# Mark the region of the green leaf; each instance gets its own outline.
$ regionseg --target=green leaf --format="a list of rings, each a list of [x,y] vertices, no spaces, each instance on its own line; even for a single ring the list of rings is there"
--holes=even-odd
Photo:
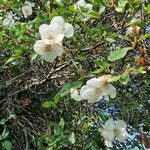
[[[59,91],[61,92],[59,92],[55,95],[51,101],[47,101],[44,103],[42,105],[43,108],[51,108],[49,107],[53,108],[56,108],[57,106],[56,105],[60,100],[60,98],[65,96],[70,93],[70,89],[73,88],[77,88],[81,87],[82,83],[83,82],[77,81],[76,82],[68,83],[70,84],[65,84],[61,90]]]
[[[62,129],[63,131],[65,123],[65,122],[63,118],[62,117],[59,123],[59,125]]]
[[[63,134],[63,131],[61,127],[57,125],[56,127],[55,125],[54,132],[55,135],[59,135]]]
[[[68,83],[70,84],[65,84],[59,93],[61,96],[62,97],[63,97],[70,93],[70,89],[72,88],[76,88],[74,89],[81,87],[81,84],[83,84],[79,81],[75,81],[77,82]]]
[[[75,143],[75,135],[73,131],[69,137],[69,141],[73,144]]]
[[[51,108],[49,107],[53,108],[56,108],[57,107],[55,102],[53,101],[47,101],[43,103],[42,106],[44,108]]]
[[[130,26],[134,24],[140,24],[141,23],[141,19],[137,18],[134,17],[134,18],[125,24],[125,26]]]
[[[121,84],[122,83],[124,85],[128,83],[130,79],[129,76],[129,74],[123,74],[120,78],[119,80]]]
[[[131,110],[135,109],[133,110],[138,110],[142,108],[143,106],[143,105],[139,103],[134,103],[136,104],[131,105],[129,109],[133,109]]]
[[[96,64],[102,68],[105,68],[109,66],[110,65],[106,62],[100,59],[97,59],[96,62]]]
[[[143,34],[145,35],[141,35],[138,40],[138,41],[142,41],[148,38],[150,38],[150,34]]]
[[[121,76],[122,75],[119,75],[111,77],[111,79],[109,79],[109,82],[115,82],[119,80]]]
[[[93,18],[97,18],[97,20],[100,16],[99,13],[98,13],[94,11],[93,11],[90,13]]]
[[[17,59],[16,58],[16,57],[13,56],[11,57],[6,61],[5,65]]]
[[[0,124],[3,125],[8,121],[7,119],[3,118],[2,120],[1,118]]]
[[[0,0],[0,4],[5,4],[6,2],[6,0]]]
[[[3,139],[7,138],[9,134],[9,130],[6,128],[5,127],[1,135],[2,139]]]
[[[10,114],[8,118],[7,117],[8,121],[10,119],[16,119],[16,115],[14,114]]]
[[[150,13],[150,4],[148,4],[147,7],[144,8],[145,13],[148,14]]]
[[[106,121],[107,119],[104,113],[103,112],[99,112],[98,114],[103,121]]]
[[[128,51],[132,49],[132,47],[124,47],[126,48],[121,48],[114,51],[108,55],[108,60],[110,61],[114,61],[122,58],[126,55]]]
[[[12,143],[10,141],[6,140],[2,142],[2,145],[3,149],[7,150],[11,150],[12,148]]]

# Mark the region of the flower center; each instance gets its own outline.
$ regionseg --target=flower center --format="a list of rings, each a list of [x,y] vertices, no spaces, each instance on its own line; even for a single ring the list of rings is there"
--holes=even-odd
[[[45,48],[44,51],[46,52],[50,52],[52,49],[52,45],[48,44],[45,44]]]
[[[98,96],[100,96],[101,92],[102,91],[98,88],[96,88],[95,90],[95,94],[96,98]]]
[[[113,130],[116,136],[119,135],[119,130],[116,128],[114,129]]]

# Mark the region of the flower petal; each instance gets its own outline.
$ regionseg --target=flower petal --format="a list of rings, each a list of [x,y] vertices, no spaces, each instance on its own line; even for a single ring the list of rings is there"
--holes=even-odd
[[[60,16],[55,16],[57,17],[53,17],[52,21],[51,19],[51,24],[58,24],[62,26],[63,27],[65,22],[63,18]]]
[[[48,39],[49,37],[49,35],[51,32],[50,26],[46,24],[42,24],[39,28],[39,32],[41,36],[41,39]]]
[[[63,49],[63,45],[61,44],[53,44],[52,47],[53,52],[54,51],[57,56],[61,56],[63,54],[64,50]]]
[[[50,29],[50,33],[53,35],[58,36],[58,34],[62,34],[63,25],[62,27],[61,25],[57,23],[54,23],[49,25]]]
[[[65,23],[64,28],[64,33],[65,37],[69,38],[73,36],[74,30],[73,26],[69,23]]]
[[[116,135],[118,141],[120,142],[124,142],[128,137],[128,132],[124,130],[124,131],[117,132],[119,133]]]
[[[22,12],[25,18],[26,18],[32,14],[32,7],[28,5],[26,5],[22,7]]]
[[[112,84],[108,84],[105,88],[104,92],[106,93],[104,94],[108,94],[111,98],[115,98],[116,96],[116,89]]]
[[[37,54],[42,55],[45,53],[46,46],[44,41],[43,40],[40,40],[36,41],[36,42],[33,47],[34,47],[34,50]]]
[[[110,99],[108,95],[104,95],[103,99],[104,97],[104,100],[109,101],[109,99]]]
[[[107,147],[111,147],[112,148],[113,147],[112,142],[114,141],[105,140],[105,144]]]
[[[59,34],[62,35],[63,38],[62,31],[62,27],[58,24],[52,24],[48,25],[46,24],[42,24],[39,28],[39,32],[41,36],[41,40],[42,39],[46,40],[44,39],[51,40],[57,40]]]
[[[92,89],[87,86],[82,86],[80,92],[81,98],[84,99],[91,99],[93,97],[93,93],[94,93],[93,89]]]
[[[79,94],[79,92],[75,89],[72,88],[70,91],[71,97],[72,98],[77,101],[81,101],[82,99]]]
[[[88,10],[88,12],[91,12],[93,7],[92,4],[88,3],[86,4],[85,4],[84,8]]]
[[[104,97],[102,96],[97,96],[93,95],[93,97],[89,99],[88,98],[88,103],[95,103],[99,101]]]
[[[132,30],[132,27],[128,27],[127,32],[126,30],[126,35],[127,35],[131,34]]]
[[[127,124],[122,120],[117,120],[115,124],[116,124],[116,128],[120,130],[125,130],[127,128]]]
[[[114,130],[115,128],[115,123],[113,119],[114,118],[111,118],[105,122],[104,128],[108,130]]]
[[[50,51],[52,52],[46,53],[42,55],[41,56],[42,59],[48,62],[53,62],[57,56],[57,55],[54,51]]]
[[[105,140],[113,141],[115,137],[115,135],[114,131],[108,130],[106,130],[105,128],[100,131],[102,136],[103,136]]]
[[[83,0],[79,0],[76,4],[81,7],[82,7],[87,3]]]
[[[100,87],[100,80],[97,78],[93,78],[91,79],[86,82],[87,86],[92,87],[90,88],[95,88]]]
[[[55,38],[54,43],[62,43],[63,37],[64,39],[64,34],[58,34]]]

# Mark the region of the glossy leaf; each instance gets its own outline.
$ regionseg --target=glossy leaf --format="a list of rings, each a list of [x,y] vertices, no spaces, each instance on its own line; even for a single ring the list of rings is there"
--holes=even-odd
[[[116,50],[112,52],[108,55],[108,59],[109,61],[113,61],[118,60],[122,58],[126,55],[128,51],[132,49],[132,47],[124,47],[126,48],[121,48]]]
[[[12,143],[10,141],[6,140],[2,142],[2,145],[3,149],[7,150],[11,150],[12,148]]]

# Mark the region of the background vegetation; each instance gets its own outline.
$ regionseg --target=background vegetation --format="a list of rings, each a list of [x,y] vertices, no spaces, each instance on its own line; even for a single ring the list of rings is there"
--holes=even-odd
[[[29,1],[35,5],[32,8],[32,14],[25,19],[21,9],[26,3],[22,0],[0,0],[0,113],[0,149],[12,150],[27,150],[31,149],[52,150],[66,149],[75,150],[81,149],[90,150],[107,149],[103,138],[98,130],[110,117],[122,119],[128,124],[127,130],[130,136],[125,143],[119,143],[115,140],[113,150],[137,149],[141,150],[150,148],[150,136],[149,132],[150,126],[150,73],[149,68],[150,44],[150,5],[148,1],[140,0],[90,0],[85,2],[91,3],[94,8],[90,12],[84,8],[77,8],[75,0],[52,1],[40,0]],[[51,20],[54,16],[62,16],[66,22],[71,23],[74,27],[74,34],[72,38],[68,39],[64,39],[63,43],[65,51],[62,56],[58,58],[52,63],[45,62],[33,51],[33,45],[40,37],[38,29],[41,24],[49,24]],[[108,101],[102,100],[94,104],[88,104],[87,101],[77,102],[70,97],[70,88],[78,88],[88,80],[93,77],[98,77],[105,74],[110,74],[114,76],[114,85],[117,90],[117,97]],[[5,26],[3,22],[10,11],[15,23],[11,26]],[[126,34],[127,29],[131,26],[137,26],[141,28],[137,34]]]

